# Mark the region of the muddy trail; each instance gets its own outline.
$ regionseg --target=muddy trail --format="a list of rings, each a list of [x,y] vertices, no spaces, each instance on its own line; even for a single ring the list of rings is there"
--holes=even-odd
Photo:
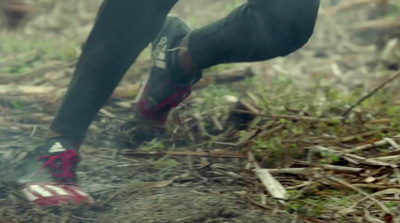
[[[400,5],[394,0],[323,1],[314,35],[304,48],[289,56],[258,63],[226,64],[207,69],[203,78],[194,88],[192,95],[169,116],[166,134],[138,146],[133,140],[138,130],[129,126],[141,82],[146,78],[150,67],[150,48],[145,49],[91,126],[80,152],[81,162],[77,173],[81,185],[98,202],[93,206],[66,206],[50,208],[34,207],[22,197],[13,178],[18,170],[18,163],[42,141],[67,88],[83,43],[92,26],[99,4],[97,0],[52,2],[38,0],[27,3],[27,18],[15,28],[1,20],[0,47],[0,222],[12,223],[21,222],[238,222],[296,223],[357,222],[397,223],[400,216],[399,202],[400,188],[399,172],[400,130],[399,72],[400,62]],[[232,0],[205,0],[196,2],[181,0],[172,11],[194,27],[199,27],[223,16],[243,2]]]
[[[41,208],[33,207],[21,198],[10,178],[13,172],[13,165],[3,160],[1,173],[2,181],[0,186],[1,222],[161,222],[289,222],[292,218],[284,213],[279,213],[272,214],[274,207],[278,208],[273,200],[268,201],[264,208],[257,207],[257,202],[249,200],[245,195],[252,194],[256,191],[238,182],[235,178],[219,173],[217,167],[213,168],[210,166],[219,164],[218,160],[215,164],[208,163],[201,166],[194,160],[183,158],[172,165],[159,159],[151,159],[147,158],[137,159],[113,155],[114,151],[109,148],[93,147],[85,144],[82,149],[82,160],[78,174],[81,185],[96,199],[97,203],[94,207],[81,207]],[[29,133],[25,131],[1,129],[1,147],[15,148],[17,158],[40,142],[41,140],[30,137]]]

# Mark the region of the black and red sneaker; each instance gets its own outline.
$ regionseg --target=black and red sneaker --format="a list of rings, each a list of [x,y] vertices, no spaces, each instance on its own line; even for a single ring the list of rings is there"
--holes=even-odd
[[[198,82],[202,75],[201,71],[193,74],[187,74],[181,67],[178,62],[177,57],[182,40],[189,35],[191,28],[182,20],[178,17],[169,15],[166,19],[162,28],[158,35],[152,43],[152,65],[149,77],[144,85],[141,92],[138,96],[137,108],[135,114],[135,120],[129,123],[131,125],[138,126],[135,138],[141,140],[150,140],[155,137],[158,133],[163,132],[166,120],[171,109],[179,105],[184,99],[190,95],[191,91],[191,86]]]
[[[93,198],[82,190],[77,184],[76,172],[77,166],[80,161],[78,152],[71,142],[60,137],[56,137],[47,140],[44,144],[29,154],[27,156],[21,163],[17,171],[21,177],[17,179],[18,183],[22,184],[23,186],[21,190],[28,201],[40,206],[52,206],[64,204],[73,204],[77,205],[84,204],[93,204],[94,202]]]

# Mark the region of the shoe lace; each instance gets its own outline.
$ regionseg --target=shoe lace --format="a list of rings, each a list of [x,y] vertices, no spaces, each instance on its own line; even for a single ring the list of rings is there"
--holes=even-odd
[[[73,149],[69,149],[59,154],[41,156],[39,159],[40,161],[45,160],[44,164],[43,165],[39,171],[40,171],[45,168],[46,168],[50,169],[48,171],[52,173],[52,177],[61,182],[70,181],[75,181],[76,179],[75,171],[77,163],[80,161],[79,156],[77,151]]]
[[[176,107],[186,98],[191,94],[191,87],[186,87],[188,88],[182,88],[178,90],[173,94],[160,103],[155,107],[148,109],[146,109],[146,105],[149,103],[148,100],[142,100],[138,102],[138,106],[142,113],[146,115],[153,115],[155,114],[162,109],[166,107],[172,108]]]
[[[158,105],[156,110],[158,110],[166,106],[168,106],[171,108],[177,107],[181,102],[191,94],[191,89],[189,86],[188,88],[184,88],[179,90],[174,94],[169,97]]]

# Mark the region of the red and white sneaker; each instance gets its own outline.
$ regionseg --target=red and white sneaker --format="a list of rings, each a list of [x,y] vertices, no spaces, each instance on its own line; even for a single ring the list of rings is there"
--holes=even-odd
[[[169,15],[166,19],[162,28],[158,35],[152,43],[152,65],[149,77],[145,85],[142,94],[140,94],[137,106],[139,116],[147,120],[152,121],[158,124],[163,125],[171,108],[178,106],[184,99],[190,95],[191,91],[191,86],[195,84],[201,77],[201,72],[193,74],[188,74],[180,67],[177,57],[179,46],[182,40],[190,33],[191,29],[185,22],[178,17]]]
[[[84,192],[82,188],[77,185],[76,169],[79,162],[80,161],[78,152],[72,144],[71,142],[60,137],[56,137],[47,140],[44,145],[41,146],[27,156],[22,162],[17,171],[21,177],[18,178],[17,182],[23,185],[21,191],[28,201],[40,206],[53,206],[65,204],[81,205],[82,204],[94,204],[94,199],[88,194]]]
[[[187,74],[180,66],[178,62],[177,57],[179,46],[182,40],[189,35],[191,28],[182,20],[178,17],[169,15],[166,19],[162,28],[158,35],[152,43],[152,65],[149,77],[144,86],[142,91],[138,96],[138,101],[134,120],[126,124],[123,128],[128,129],[135,126],[137,130],[133,132],[133,141],[149,141],[163,133],[165,129],[164,125],[171,109],[179,105],[184,99],[190,95],[191,91],[191,86],[198,82],[202,75],[201,70],[193,74]]]

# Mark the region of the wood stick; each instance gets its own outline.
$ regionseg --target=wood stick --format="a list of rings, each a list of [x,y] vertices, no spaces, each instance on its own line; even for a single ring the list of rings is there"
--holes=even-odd
[[[370,131],[354,135],[352,135],[340,138],[338,141],[342,143],[351,142],[349,141],[358,140],[360,138],[362,138],[369,137],[381,132],[381,131],[376,130],[372,130]]]
[[[347,159],[351,162],[363,163],[364,164],[368,165],[386,167],[397,168],[397,165],[395,165],[378,160],[374,158],[367,158],[359,156],[352,154],[345,153],[331,149],[321,146],[314,146],[310,148],[321,152],[326,152],[335,154],[347,160]]]
[[[365,169],[361,168],[357,168],[353,167],[340,166],[334,165],[322,164],[321,167],[326,170],[331,170],[343,172],[359,173],[361,172]]]
[[[54,91],[59,90],[55,87],[51,86],[38,86],[18,85],[0,85],[0,93],[2,96],[2,98],[7,95],[33,95],[48,94],[52,94]]]
[[[66,87],[61,88],[53,86],[43,86],[21,85],[0,85],[0,94],[3,98],[8,95],[10,96],[19,95],[33,96],[38,95],[53,95],[55,91],[57,93],[61,92],[60,96],[64,95],[62,93],[66,92]],[[202,88],[211,84],[225,84],[244,80],[246,78],[254,75],[251,69],[247,68],[248,69],[239,69],[223,72],[219,74],[214,74],[203,78],[204,82],[200,82],[194,86],[195,89]],[[133,99],[136,97],[139,92],[141,85],[136,83],[118,87],[113,93],[112,98]],[[46,69],[59,69],[60,67],[64,67],[71,66],[71,64],[64,64],[54,67],[46,67]],[[30,73],[28,76],[32,76],[34,74]],[[23,78],[18,76],[15,78]]]
[[[282,174],[286,174],[303,175],[308,175],[312,173],[319,172],[320,172],[324,169],[320,168],[283,168],[281,169],[267,169],[270,173],[274,175]]]
[[[271,195],[273,197],[277,199],[278,199],[281,204],[285,204],[285,200],[289,199],[288,198],[288,193],[281,183],[272,176],[268,169],[264,169],[260,167],[260,166],[256,160],[254,155],[251,151],[247,152],[247,157],[250,164],[255,167],[255,168],[254,172],[267,190]]]
[[[359,23],[355,26],[349,28],[348,30],[354,32],[379,31],[392,31],[396,29],[400,28],[400,20],[399,16],[394,18],[386,18],[369,21],[361,23]]]
[[[383,204],[375,198],[373,197],[369,194],[351,184],[342,179],[336,178],[338,177],[330,176],[327,178],[335,182],[343,185],[344,186],[357,192],[365,197],[365,199],[368,199],[372,201],[376,204],[380,206],[382,210],[386,212],[387,213],[391,213],[391,211]]]
[[[387,80],[385,81],[374,89],[369,93],[366,95],[360,98],[356,103],[351,106],[346,110],[342,113],[342,116],[346,119],[352,110],[357,106],[358,106],[363,102],[372,96],[381,89],[387,85],[387,84],[400,77],[400,72],[399,72]]]
[[[122,151],[121,152],[122,155],[131,156],[163,156],[167,155],[174,156],[190,156],[205,157],[226,158],[242,158],[240,159],[246,158],[246,156],[242,154],[229,154],[223,153],[209,152],[211,153],[206,152],[202,152],[184,151],[176,151],[156,152],[149,152],[137,150],[136,151],[127,149]]]
[[[372,184],[354,184],[352,185],[359,188],[374,189],[386,189],[391,188],[400,189],[400,186],[398,185],[386,185],[374,184],[370,183]]]
[[[266,117],[274,119],[279,119],[298,120],[314,122],[334,122],[340,120],[342,120],[342,117],[324,118],[314,117],[308,116],[304,116],[286,115],[273,115],[260,113],[256,113],[244,110],[234,110],[237,112],[243,113],[256,115],[257,116]]]
[[[375,159],[386,162],[396,162],[400,160],[400,155],[394,155],[392,156],[376,157]]]
[[[317,164],[311,163],[307,161],[297,161],[296,164],[305,165],[306,165],[317,168],[321,168],[325,170],[332,170],[340,172],[357,173],[357,174],[363,171],[365,169],[361,168],[351,167],[334,165],[324,164]]]
[[[353,153],[357,152],[371,148],[379,146],[383,146],[389,144],[389,142],[385,139],[371,143],[359,146],[349,149],[347,149],[340,152],[347,153]]]

